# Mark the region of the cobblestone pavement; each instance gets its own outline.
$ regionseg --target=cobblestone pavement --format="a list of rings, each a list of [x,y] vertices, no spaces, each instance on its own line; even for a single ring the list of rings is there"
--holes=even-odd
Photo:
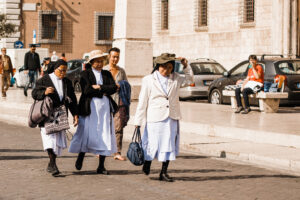
[[[41,150],[42,146],[38,129],[9,125],[0,121],[0,199],[23,199],[73,199],[129,200],[151,199],[156,200],[160,199],[169,200],[185,199],[192,200],[300,200],[300,178],[251,166],[232,163],[216,158],[183,152],[176,161],[171,163],[169,172],[175,179],[175,183],[167,183],[158,181],[158,174],[160,170],[160,163],[154,161],[150,177],[141,174],[141,167],[134,166],[128,161],[124,162],[116,161],[109,157],[106,163],[106,167],[112,175],[97,175],[95,171],[99,160],[94,155],[89,155],[85,160],[82,171],[76,171],[74,166],[76,155],[64,152],[62,157],[58,158],[58,167],[62,173],[61,177],[54,178],[45,171],[48,161],[47,154]],[[126,142],[124,152],[128,146]]]

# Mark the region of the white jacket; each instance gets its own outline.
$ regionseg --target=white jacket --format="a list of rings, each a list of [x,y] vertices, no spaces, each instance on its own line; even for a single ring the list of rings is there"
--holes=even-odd
[[[146,76],[142,79],[142,85],[141,90],[139,96],[139,100],[135,115],[134,124],[140,126],[145,122],[156,122],[165,120],[169,117],[173,119],[177,120],[181,119],[180,107],[179,102],[179,91],[180,87],[184,87],[189,85],[193,81],[193,76],[191,71],[188,67],[182,71],[185,73],[185,77],[181,77],[179,74],[175,72],[171,74],[168,80],[167,95],[166,95],[161,86],[159,81],[154,73]]]

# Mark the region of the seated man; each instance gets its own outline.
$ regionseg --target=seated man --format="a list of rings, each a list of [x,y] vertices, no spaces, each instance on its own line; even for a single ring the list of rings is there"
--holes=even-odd
[[[264,73],[263,68],[261,65],[257,64],[257,59],[256,55],[250,55],[249,58],[250,65],[249,66],[248,74],[241,87],[236,89],[235,92],[236,99],[238,108],[237,109],[235,112],[236,113],[248,114],[251,110],[250,108],[248,95],[250,94],[254,94],[254,91],[250,88],[244,86],[246,85],[248,81],[254,81],[263,84],[264,78]],[[241,99],[240,94],[242,93],[243,95],[245,106],[243,109]],[[238,84],[243,80],[238,80],[236,84]]]

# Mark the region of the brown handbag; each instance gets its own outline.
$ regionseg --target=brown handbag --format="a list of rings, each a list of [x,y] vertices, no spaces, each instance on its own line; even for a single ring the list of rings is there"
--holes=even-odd
[[[28,123],[29,127],[34,128],[40,123],[50,116],[52,112],[53,106],[53,102],[51,98],[47,96],[42,100],[35,100],[30,109],[28,119]]]

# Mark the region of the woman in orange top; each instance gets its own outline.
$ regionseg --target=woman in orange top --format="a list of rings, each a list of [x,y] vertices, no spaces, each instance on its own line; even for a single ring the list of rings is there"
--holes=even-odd
[[[237,113],[248,114],[251,110],[250,108],[248,95],[250,94],[254,94],[254,92],[250,87],[244,88],[247,82],[250,81],[255,81],[263,84],[264,78],[264,73],[263,68],[261,65],[257,64],[257,59],[256,55],[250,55],[249,58],[250,65],[250,69],[248,70],[248,74],[246,79],[244,81],[241,88],[237,88],[235,91],[235,94],[237,102],[238,107],[236,111],[234,112]],[[240,95],[242,92],[244,100],[245,106],[245,108],[242,107],[242,104]],[[242,81],[240,80],[235,84],[238,84]]]

